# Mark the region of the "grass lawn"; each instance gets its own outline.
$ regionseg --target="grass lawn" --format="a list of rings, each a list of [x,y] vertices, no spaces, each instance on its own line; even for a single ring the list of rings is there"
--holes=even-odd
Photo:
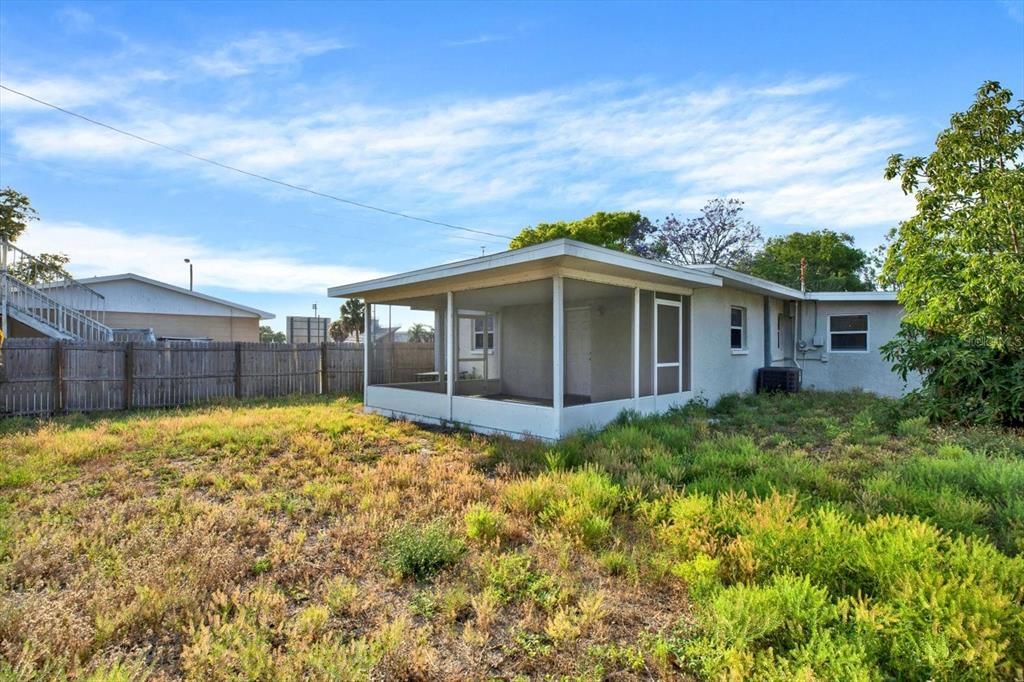
[[[895,405],[861,393],[726,398],[713,408],[693,406],[660,418],[632,419],[552,446],[439,432],[361,414],[355,400],[303,399],[108,416],[0,421],[0,679],[632,679],[913,680],[1024,679],[1024,435],[995,429],[948,429],[901,417]]]

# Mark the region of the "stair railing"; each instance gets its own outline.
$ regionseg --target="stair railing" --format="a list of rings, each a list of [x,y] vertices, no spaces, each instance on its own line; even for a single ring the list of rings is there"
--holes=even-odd
[[[53,331],[77,340],[92,341],[113,341],[113,333],[109,327],[76,309],[71,307],[13,276],[8,270],[0,273],[6,314],[11,310],[19,311],[49,327]]]
[[[67,272],[62,272],[60,277],[51,281],[34,283],[37,273],[53,273],[52,266],[11,243],[5,238],[0,238],[0,271],[5,271],[24,284],[47,292],[54,299],[101,323],[105,323],[106,301],[103,295],[72,277]]]

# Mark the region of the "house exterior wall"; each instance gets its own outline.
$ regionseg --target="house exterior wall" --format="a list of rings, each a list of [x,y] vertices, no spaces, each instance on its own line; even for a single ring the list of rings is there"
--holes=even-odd
[[[807,351],[797,351],[797,359],[803,370],[803,385],[805,389],[836,390],[862,389],[881,395],[897,397],[920,386],[920,376],[915,374],[905,384],[892,370],[890,364],[881,357],[880,346],[893,338],[899,329],[903,314],[903,308],[894,302],[803,301],[801,305],[802,313],[800,336],[807,344]],[[868,348],[867,352],[847,352],[829,351],[829,315],[868,314]],[[822,346],[814,347],[814,336],[821,336]]]
[[[695,395],[714,403],[723,394],[737,392],[750,392],[754,390],[757,370],[764,365],[763,296],[728,287],[695,289],[691,298],[692,380],[691,387]],[[746,309],[746,348],[737,352],[730,349],[730,309],[733,305]]]
[[[502,322],[500,326],[501,344],[500,362],[503,393],[541,399],[551,399],[553,387],[552,376],[553,351],[552,336],[552,307],[550,303],[503,307],[501,314]]]
[[[632,314],[633,296],[631,290],[620,296],[606,297],[573,303],[573,307],[586,307],[590,309],[591,353],[591,401],[598,402],[630,397],[632,392]]]
[[[153,328],[156,336],[187,337],[208,337],[215,341],[259,342],[259,320],[255,318],[146,314],[111,312],[106,312],[104,322],[107,326],[117,328]],[[11,318],[8,323],[10,338],[47,338],[43,334]]]
[[[134,279],[126,278],[102,282],[93,282],[88,285],[105,298],[106,310],[103,317],[103,323],[112,328],[152,328],[156,336],[185,337],[208,337],[216,341],[236,341],[255,342],[259,340],[259,317],[252,312]],[[58,287],[47,292],[58,301],[71,294]]]
[[[105,298],[107,311],[138,313],[158,312],[162,314],[225,316],[254,316],[253,313],[215,302],[134,279],[119,279],[105,282],[93,282],[88,285]],[[58,287],[48,293],[58,300],[66,294]]]
[[[215,341],[259,342],[259,320],[254,317],[238,317],[195,315],[183,315],[144,313],[106,312],[104,322],[108,327],[143,328],[152,328],[157,337],[208,337]]]

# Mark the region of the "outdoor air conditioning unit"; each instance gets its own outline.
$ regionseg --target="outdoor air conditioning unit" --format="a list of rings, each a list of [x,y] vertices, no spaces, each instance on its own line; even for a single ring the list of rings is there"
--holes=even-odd
[[[757,392],[779,392],[796,393],[800,391],[802,376],[802,370],[798,367],[763,367],[758,370],[757,379]]]

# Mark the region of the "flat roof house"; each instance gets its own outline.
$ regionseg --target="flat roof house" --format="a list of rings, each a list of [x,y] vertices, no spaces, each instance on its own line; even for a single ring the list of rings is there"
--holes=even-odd
[[[367,411],[429,423],[456,423],[478,431],[556,439],[579,429],[604,426],[627,408],[642,413],[661,412],[695,398],[714,400],[726,393],[752,391],[759,367],[794,366],[802,368],[804,387],[828,390],[860,388],[886,395],[900,395],[906,388],[879,355],[879,346],[896,334],[903,313],[892,292],[807,293],[716,266],[681,267],[565,239],[329,289],[329,296],[365,299],[369,321],[374,306],[395,305],[435,314],[434,371],[421,373],[419,382],[382,383],[389,373],[375,370],[390,359],[380,344],[366,343],[364,404]]]

